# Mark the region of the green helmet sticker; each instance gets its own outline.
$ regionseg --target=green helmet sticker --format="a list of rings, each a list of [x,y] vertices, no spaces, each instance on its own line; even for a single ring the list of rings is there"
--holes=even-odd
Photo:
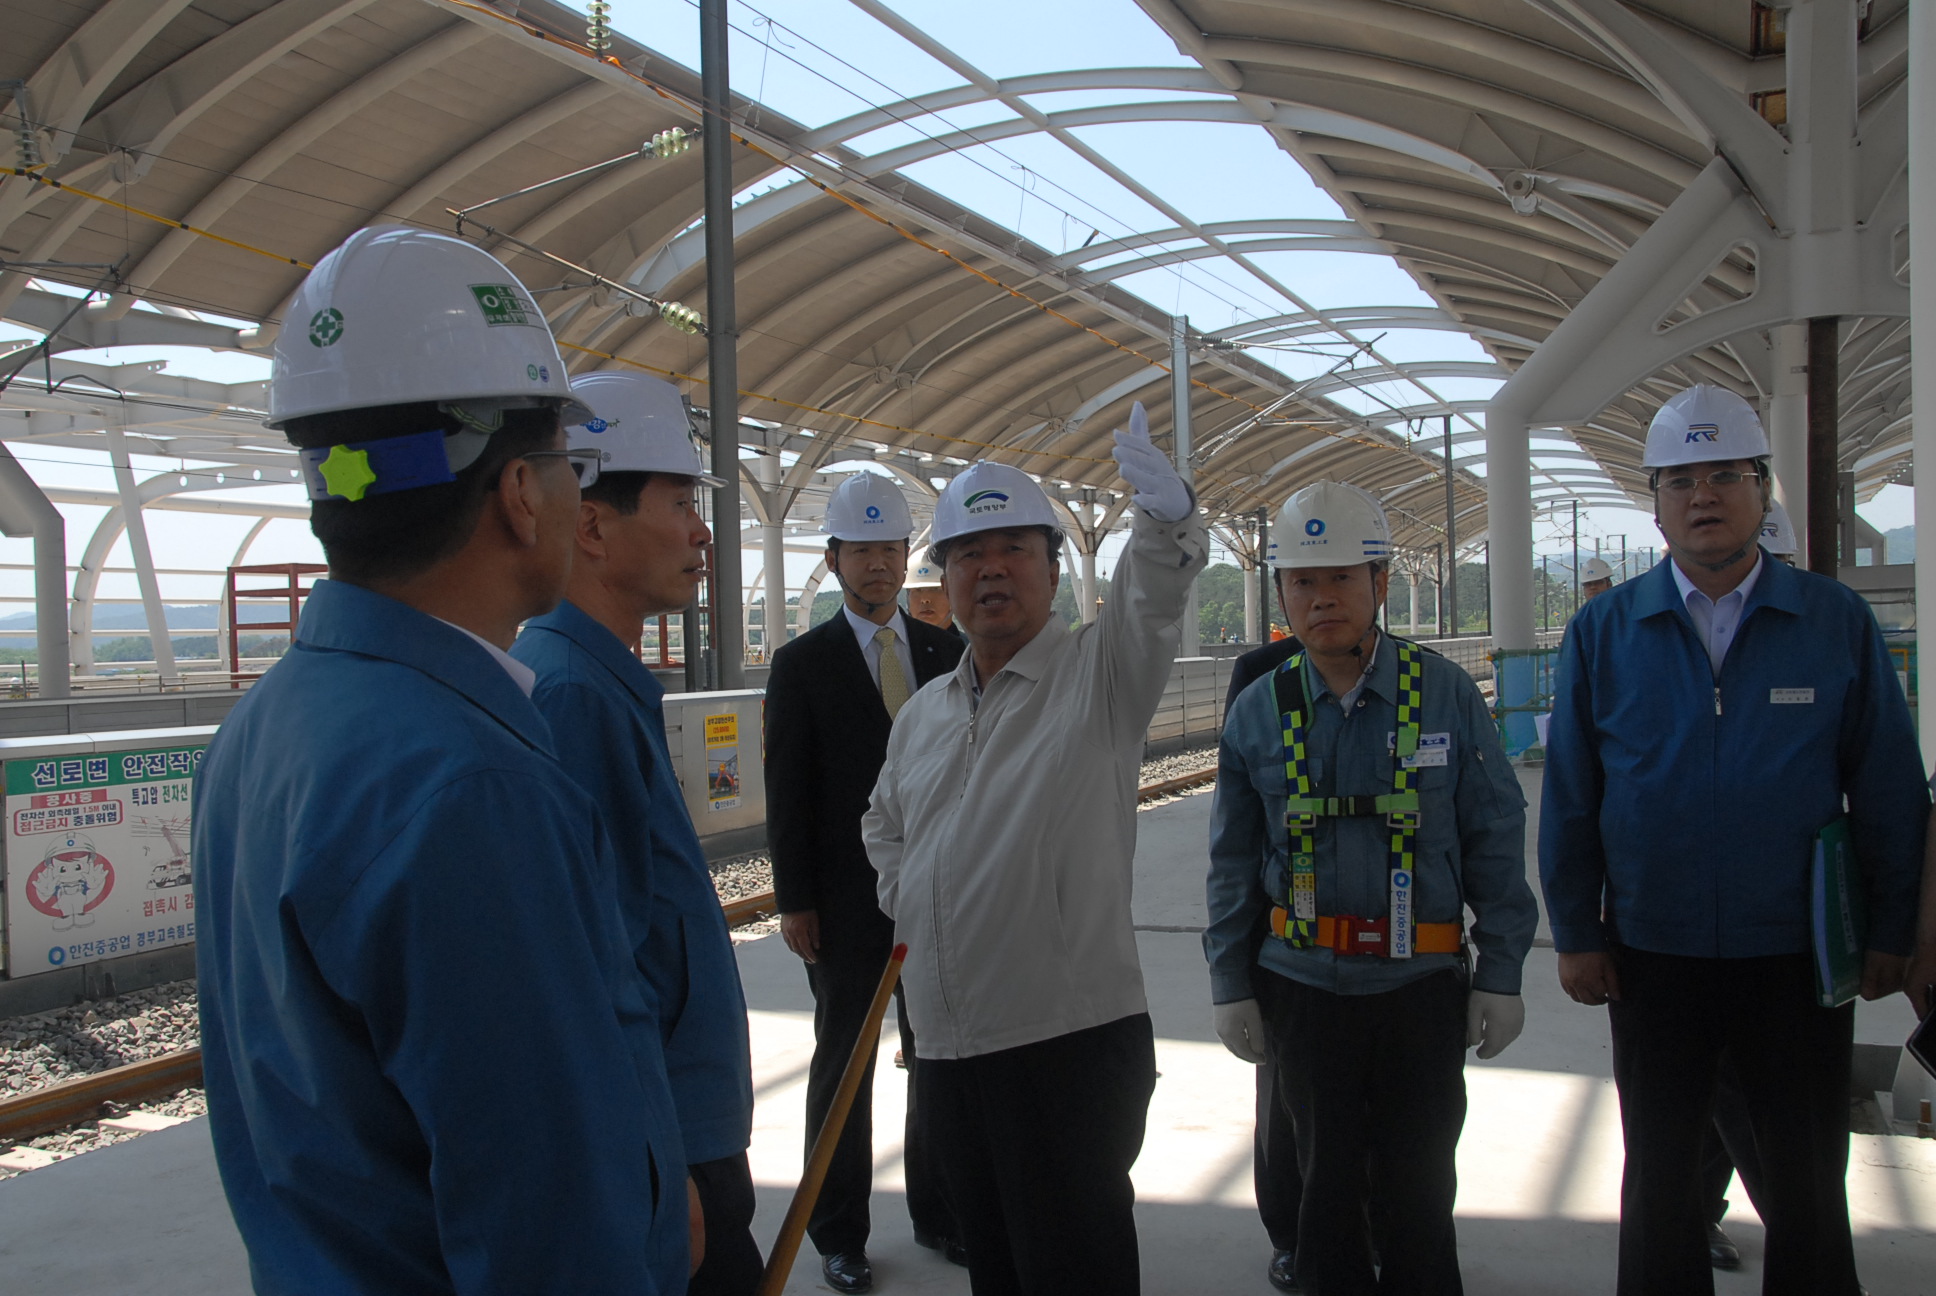
[[[334,446],[318,468],[329,493],[352,502],[361,501],[370,485],[376,482],[377,476],[370,466],[368,451],[351,449],[347,445],[339,444]]]
[[[315,347],[328,347],[338,341],[344,333],[344,318],[341,312],[332,307],[325,307],[315,313],[309,323],[308,338]]]
[[[540,320],[535,309],[517,286],[508,284],[474,284],[469,286],[489,327],[512,325],[540,326]]]

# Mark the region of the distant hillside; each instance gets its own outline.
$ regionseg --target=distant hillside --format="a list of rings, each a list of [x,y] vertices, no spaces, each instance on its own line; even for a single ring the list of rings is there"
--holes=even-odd
[[[188,605],[164,605],[165,620],[171,630],[212,630],[219,625],[219,606],[214,603]],[[97,605],[94,611],[94,627],[101,631],[146,630],[147,624],[144,609],[137,604]],[[240,609],[242,625],[277,622],[286,619],[286,609],[263,604],[246,604]],[[32,631],[37,623],[35,611],[24,611],[0,617],[0,631]]]
[[[1891,564],[1912,563],[1915,559],[1915,529],[1913,525],[1891,529],[1884,533],[1886,545],[1886,563]]]

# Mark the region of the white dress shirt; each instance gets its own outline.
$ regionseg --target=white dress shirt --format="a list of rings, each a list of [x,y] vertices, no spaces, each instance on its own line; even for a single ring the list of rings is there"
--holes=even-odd
[[[879,880],[880,905],[909,949],[901,980],[922,1058],[966,1058],[1045,1040],[1148,1011],[1131,914],[1131,867],[1136,838],[1136,790],[1145,732],[1168,681],[1180,636],[1178,620],[1209,548],[1204,523],[1194,512],[1175,524],[1138,516],[1097,621],[1071,630],[1056,616],[975,694],[973,655],[914,695],[899,713],[861,831]]]
[[[890,628],[895,632],[897,654],[901,661],[903,675],[910,695],[919,687],[916,680],[908,638],[906,622],[898,606],[885,625],[878,625],[854,612],[845,602],[843,597],[842,609],[861,646],[869,671],[878,690],[880,683],[880,646],[874,637],[881,628]]]
[[[1738,633],[1747,600],[1759,577],[1765,558],[1757,551],[1755,565],[1738,586],[1718,600],[1712,600],[1695,586],[1676,562],[1670,559],[1672,574],[1697,632],[1709,656],[1713,673],[1717,678],[1728,651]]]
[[[529,698],[534,691],[537,676],[532,669],[489,641],[462,626],[436,618],[452,628],[466,635],[484,649],[510,676],[519,689]]]

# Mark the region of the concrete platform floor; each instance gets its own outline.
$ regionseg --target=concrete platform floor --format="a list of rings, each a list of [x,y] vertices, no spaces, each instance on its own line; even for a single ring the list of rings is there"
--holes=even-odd
[[[1471,1291],[1511,1295],[1612,1293],[1621,1151],[1604,1013],[1572,1005],[1558,990],[1551,948],[1540,947],[1528,959],[1526,1033],[1500,1060],[1468,1066],[1470,1114],[1460,1151],[1459,1227],[1464,1278]],[[1146,1292],[1154,1294],[1267,1293],[1268,1245],[1255,1216],[1250,1179],[1252,1069],[1227,1055],[1211,1032],[1197,931],[1203,922],[1201,878],[1209,796],[1200,794],[1142,814],[1135,910],[1162,1071],[1136,1176]],[[0,1270],[10,1291],[60,1291],[65,1296],[226,1296],[249,1291],[246,1261],[221,1197],[202,1121],[118,1145],[0,1183]],[[740,945],[739,960],[751,1005],[758,1104],[751,1158],[760,1198],[757,1228],[764,1246],[776,1231],[800,1169],[806,1063],[811,1051],[811,1003],[797,962],[775,937]],[[1857,1134],[1852,1141],[1849,1181],[1861,1276],[1875,1296],[1936,1294],[1936,1142]],[[967,1293],[966,1273],[913,1244],[905,1210],[898,1138],[905,1094],[901,1073],[883,1063],[876,1082],[877,1178],[873,1256],[880,1293]],[[1715,1276],[1721,1296],[1750,1296],[1760,1285],[1761,1228],[1738,1188],[1728,1226],[1747,1258],[1742,1272]],[[1858,1010],[1858,1039],[1899,1044],[1912,1022],[1900,997]],[[825,1292],[809,1246],[787,1291]]]

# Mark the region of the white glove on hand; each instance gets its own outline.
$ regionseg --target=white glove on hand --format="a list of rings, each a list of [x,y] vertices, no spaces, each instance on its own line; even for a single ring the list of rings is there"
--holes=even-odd
[[[1213,1019],[1216,1032],[1228,1050],[1240,1060],[1257,1066],[1266,1062],[1266,1038],[1262,1014],[1257,999],[1249,999],[1213,1005]]]
[[[1132,405],[1129,432],[1116,429],[1113,454],[1122,478],[1134,491],[1133,502],[1144,515],[1163,523],[1180,522],[1194,509],[1193,497],[1168,456],[1154,446],[1150,437],[1146,412],[1140,400]]]
[[[1478,1046],[1477,1057],[1482,1060],[1491,1059],[1505,1050],[1522,1033],[1525,1017],[1524,1001],[1521,996],[1473,990],[1469,994],[1467,1013],[1467,1048]]]

